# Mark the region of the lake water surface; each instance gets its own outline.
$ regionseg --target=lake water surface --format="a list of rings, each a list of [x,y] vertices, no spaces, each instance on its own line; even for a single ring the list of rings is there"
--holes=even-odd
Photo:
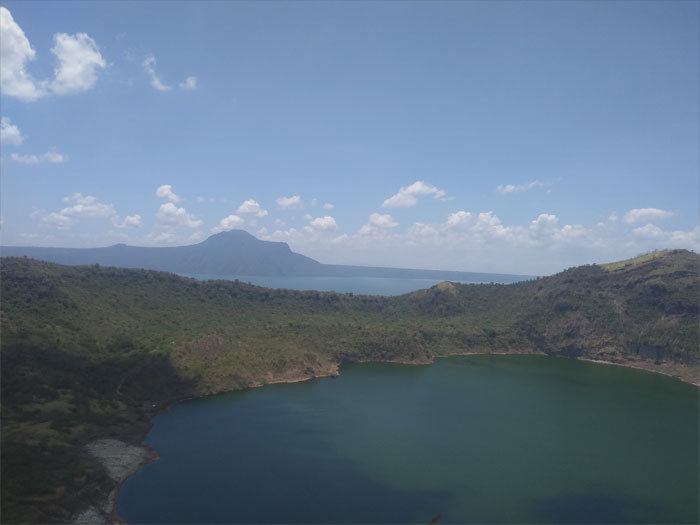
[[[405,278],[371,277],[317,277],[295,276],[244,276],[182,273],[181,275],[202,280],[239,280],[243,282],[270,288],[282,288],[298,290],[332,291],[340,293],[347,293],[390,296],[403,294],[433,286],[442,281],[438,279]],[[465,283],[467,281],[452,281]]]
[[[698,523],[699,485],[698,389],[667,377],[630,369],[541,356],[465,356],[437,360],[433,365],[359,364],[343,366],[339,377],[276,385],[188,401],[157,417],[147,442],[158,451],[162,459],[143,468],[125,483],[119,494],[118,513],[132,523],[426,523],[440,513],[439,523]]]

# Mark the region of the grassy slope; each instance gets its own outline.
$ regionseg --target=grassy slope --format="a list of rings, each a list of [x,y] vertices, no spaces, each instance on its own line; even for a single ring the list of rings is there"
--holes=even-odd
[[[547,278],[510,285],[459,285],[447,283],[402,296],[386,298],[332,293],[273,290],[227,281],[201,282],[161,272],[92,267],[67,267],[24,259],[2,259],[2,521],[67,521],[76,510],[109,489],[111,483],[100,466],[84,453],[83,445],[96,437],[117,437],[134,442],[144,437],[153,413],[177,399],[273,382],[333,373],[339,363],[362,360],[430,361],[433,356],[469,352],[538,352],[620,362],[698,380],[698,255],[676,249],[618,263],[575,268]]]

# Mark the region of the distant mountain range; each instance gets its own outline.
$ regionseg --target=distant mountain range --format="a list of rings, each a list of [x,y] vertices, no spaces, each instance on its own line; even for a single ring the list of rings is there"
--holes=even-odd
[[[213,235],[201,243],[192,245],[172,247],[141,247],[119,244],[102,248],[59,248],[4,246],[0,248],[0,254],[4,256],[27,257],[67,265],[96,264],[126,268],[140,268],[167,271],[175,273],[229,276],[281,276],[413,278],[457,281],[510,283],[525,280],[532,276],[506,274],[429,270],[323,264],[315,260],[292,251],[286,243],[260,240],[243,230],[232,230]]]

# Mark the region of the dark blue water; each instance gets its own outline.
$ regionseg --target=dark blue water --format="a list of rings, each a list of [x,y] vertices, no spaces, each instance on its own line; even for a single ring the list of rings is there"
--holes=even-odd
[[[280,384],[185,402],[157,417],[147,442],[159,452],[162,460],[144,467],[124,484],[119,495],[118,513],[132,523],[426,523],[440,513],[440,523],[698,523],[698,389],[664,376],[629,369],[540,356],[472,356],[441,359],[431,366],[360,364],[341,367],[341,376],[291,384]]]

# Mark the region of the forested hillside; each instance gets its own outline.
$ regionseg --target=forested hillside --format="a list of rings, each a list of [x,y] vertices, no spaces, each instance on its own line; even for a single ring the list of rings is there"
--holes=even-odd
[[[112,482],[83,446],[99,437],[114,437],[137,444],[145,437],[151,416],[174,401],[195,396],[288,380],[336,374],[339,364],[367,359],[428,364],[436,356],[476,352],[537,353],[602,360],[659,371],[698,383],[698,255],[691,252],[673,249],[618,263],[577,267],[549,277],[507,285],[463,285],[444,282],[434,287],[397,297],[386,297],[268,289],[233,281],[199,281],[161,272],[98,267],[69,267],[23,258],[3,258],[1,271],[2,459],[2,521],[67,522],[75,512],[112,489]]]

